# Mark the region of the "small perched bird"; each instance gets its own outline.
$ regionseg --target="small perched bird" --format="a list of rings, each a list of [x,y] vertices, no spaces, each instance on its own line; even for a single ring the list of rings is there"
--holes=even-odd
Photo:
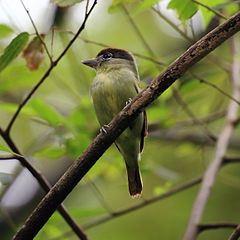
[[[93,81],[91,88],[91,95],[98,120],[101,126],[107,125],[126,105],[133,98],[139,93],[139,79],[137,66],[132,54],[126,50],[114,48],[105,48],[99,52],[96,58],[88,60],[82,61],[82,63],[96,70],[96,76]],[[139,115],[121,135],[116,139],[115,144],[125,160],[128,178],[128,183],[130,195],[134,197],[140,196],[142,192],[142,183],[138,164],[138,160],[140,160],[140,152],[142,151],[144,143],[144,138],[147,133],[147,128],[146,113],[144,112]]]

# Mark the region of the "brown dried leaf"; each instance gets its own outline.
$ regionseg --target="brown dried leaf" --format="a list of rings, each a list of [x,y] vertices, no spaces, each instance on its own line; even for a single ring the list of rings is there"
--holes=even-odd
[[[27,67],[32,71],[37,70],[44,58],[44,48],[42,42],[39,38],[38,36],[37,36],[32,39],[32,40],[28,45],[26,49],[23,52],[23,59],[24,57],[27,63]],[[41,38],[43,39],[45,35],[43,34],[41,34]]]

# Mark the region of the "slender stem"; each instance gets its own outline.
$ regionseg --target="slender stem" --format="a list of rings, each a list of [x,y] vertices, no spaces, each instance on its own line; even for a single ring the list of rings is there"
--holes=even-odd
[[[152,56],[154,56],[155,55],[153,51],[145,39],[140,30],[136,24],[133,19],[130,15],[127,9],[124,5],[125,4],[120,5],[122,6],[123,11],[126,15],[127,16],[130,23],[138,36],[146,49],[150,54]]]
[[[212,12],[217,16],[225,20],[229,19],[228,18],[220,12],[202,3],[196,0],[192,0],[193,2],[203,7]]]
[[[203,178],[199,177],[185,183],[166,192],[160,195],[147,199],[146,199],[143,201],[130,207],[125,208],[121,210],[113,212],[111,214],[104,217],[98,219],[92,222],[88,223],[84,225],[84,229],[89,229],[96,226],[101,224],[109,220],[132,212],[147,206],[158,201],[174,195],[185,190],[190,188],[198,184],[203,180],[201,179]]]
[[[216,85],[212,83],[207,81],[198,75],[197,75],[191,71],[189,71],[190,75],[193,75],[191,76],[199,80],[200,82],[210,86],[218,91],[222,94],[229,98],[235,102],[240,105],[240,101],[236,99],[231,95],[227,93],[220,88]]]
[[[191,43],[193,43],[193,39],[190,38],[186,33],[179,29],[179,27],[177,26],[170,20],[166,17],[159,11],[153,7],[151,9],[162,19],[166,22],[176,31],[185,39]]]
[[[221,228],[235,228],[239,225],[235,223],[212,223],[210,224],[202,224],[198,226],[198,231],[199,233],[207,230],[213,230]]]
[[[216,138],[212,132],[200,121],[190,109],[185,101],[184,101],[179,93],[175,87],[172,88],[173,92],[173,95],[175,98],[178,104],[180,104],[184,110],[193,121],[196,124],[202,127],[202,128],[206,134],[209,138],[211,140],[214,142],[216,141]]]
[[[30,20],[32,24],[36,34],[40,40],[43,45],[48,56],[51,64],[52,64],[53,61],[50,53],[46,45],[46,44],[43,39],[41,35],[41,33],[40,35],[35,24],[28,9],[26,7],[23,1],[24,0],[20,0],[22,5],[26,12],[29,17]]]

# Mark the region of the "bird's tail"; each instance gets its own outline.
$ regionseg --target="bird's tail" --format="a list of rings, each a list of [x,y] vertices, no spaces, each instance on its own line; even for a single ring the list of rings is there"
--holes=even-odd
[[[139,171],[139,167],[137,166],[132,167],[126,166],[127,169],[128,181],[129,192],[132,197],[140,197],[142,192],[142,183],[141,176]]]

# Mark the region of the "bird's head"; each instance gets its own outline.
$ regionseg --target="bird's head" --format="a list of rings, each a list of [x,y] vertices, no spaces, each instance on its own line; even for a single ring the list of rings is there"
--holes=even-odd
[[[133,56],[130,52],[123,49],[113,48],[106,48],[102,50],[97,54],[96,58],[91,59],[82,61],[82,63],[92,68],[96,69],[97,73],[99,71],[106,71],[124,68],[125,67],[127,67],[133,70],[136,74],[137,76],[137,69],[135,61]]]

